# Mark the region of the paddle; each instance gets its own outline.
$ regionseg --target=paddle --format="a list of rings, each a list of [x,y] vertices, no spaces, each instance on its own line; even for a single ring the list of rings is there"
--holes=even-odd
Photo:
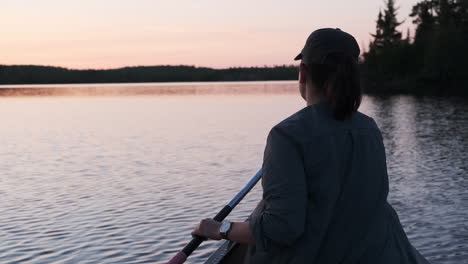
[[[218,213],[213,219],[214,220],[220,222],[224,220],[235,207],[246,195],[256,184],[260,179],[262,175],[262,169],[260,169],[255,175],[239,193],[220,211]],[[196,236],[180,251],[169,261],[168,260],[167,264],[181,264],[185,262],[189,255],[206,239],[202,237]]]

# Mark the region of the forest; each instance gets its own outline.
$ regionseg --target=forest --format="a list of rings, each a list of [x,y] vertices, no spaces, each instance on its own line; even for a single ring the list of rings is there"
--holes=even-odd
[[[398,5],[392,0],[386,0],[384,9],[379,12],[376,22],[376,29],[368,50],[363,54],[362,71],[365,91],[372,93],[401,93],[443,95],[468,95],[468,0],[424,0],[419,2],[413,7],[409,18],[415,25],[415,32],[413,37],[408,29],[405,38],[399,28],[402,22],[397,19]]]
[[[58,67],[27,65],[0,65],[0,84],[49,84],[72,83],[121,83],[144,82],[194,82],[217,81],[253,81],[276,80],[293,80],[298,78],[297,67],[293,66],[257,67],[241,68],[215,69],[203,67],[187,66],[144,66],[97,70],[93,69],[83,70],[76,70]]]

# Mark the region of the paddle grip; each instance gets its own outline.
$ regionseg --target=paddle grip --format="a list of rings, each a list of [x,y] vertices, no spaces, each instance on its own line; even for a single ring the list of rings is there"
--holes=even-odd
[[[184,252],[187,257],[204,241],[203,237],[196,236],[183,248],[182,252]],[[229,206],[227,205],[212,219],[219,222],[223,221],[226,217],[232,210],[233,209]]]
[[[182,252],[188,257],[204,240],[204,238],[197,236],[196,236],[183,248]]]
[[[186,261],[187,257],[187,255],[183,252],[181,251],[177,253],[172,259],[167,262],[167,264],[182,264]]]
[[[233,209],[229,206],[227,205],[212,219],[219,222],[222,222],[229,214],[232,210]]]

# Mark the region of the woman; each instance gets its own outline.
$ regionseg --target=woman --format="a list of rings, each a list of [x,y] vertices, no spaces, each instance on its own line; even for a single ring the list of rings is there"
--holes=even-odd
[[[373,119],[357,111],[361,101],[361,93],[358,67],[359,47],[353,36],[338,29],[326,29],[315,30],[309,37],[303,50],[295,59],[301,60],[299,78],[301,96],[306,100],[307,106],[274,127],[269,134],[264,156],[262,184],[263,188],[263,198],[247,222],[219,222],[209,219],[203,220],[194,230],[192,234],[217,240],[226,239],[250,246],[245,263],[343,263],[395,264],[418,263],[428,263],[409,243],[396,213],[387,201],[388,179],[384,146],[380,132]]]

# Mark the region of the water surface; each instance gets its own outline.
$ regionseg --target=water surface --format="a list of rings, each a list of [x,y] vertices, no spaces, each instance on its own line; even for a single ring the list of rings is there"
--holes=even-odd
[[[210,217],[232,197],[260,167],[267,134],[272,126],[303,107],[304,103],[293,88],[266,91],[259,87],[256,93],[245,93],[244,83],[219,87],[225,91],[218,93],[175,93],[171,95],[74,97],[0,97],[0,263],[164,263],[190,239],[189,233],[199,219]],[[466,263],[468,230],[468,186],[467,175],[468,103],[458,99],[417,98],[409,96],[379,97],[366,96],[360,110],[375,118],[383,133],[386,145],[391,191],[388,199],[396,209],[412,243],[433,263]],[[241,221],[247,216],[262,195],[258,185],[228,218]],[[211,241],[202,245],[187,263],[202,263],[219,244]],[[203,84],[192,84],[197,89],[205,89]],[[271,84],[258,83],[261,88]]]

